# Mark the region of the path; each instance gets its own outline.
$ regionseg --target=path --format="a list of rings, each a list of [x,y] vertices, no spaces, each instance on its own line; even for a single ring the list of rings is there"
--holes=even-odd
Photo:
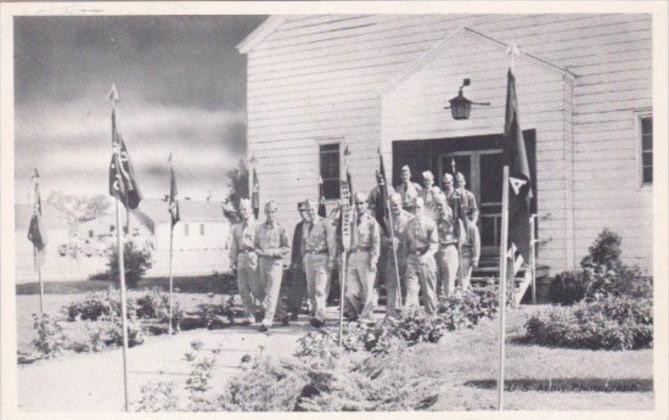
[[[166,336],[154,337],[144,344],[130,349],[128,353],[129,391],[131,404],[141,398],[140,388],[149,382],[174,381],[181,388],[190,370],[190,363],[184,360],[184,353],[190,350],[190,343],[195,340],[201,340],[205,348],[223,347],[217,359],[214,378],[224,379],[241,372],[239,367],[242,356],[248,353],[257,354],[259,346],[264,346],[266,353],[281,356],[290,356],[297,346],[296,340],[310,330],[306,316],[301,316],[301,320],[287,327],[277,326],[268,334],[258,332],[257,327],[241,326],[211,331],[202,329],[183,332],[171,337]],[[84,354],[68,354],[52,360],[39,361],[32,365],[19,366],[17,374],[19,411],[118,411],[123,409],[122,353],[120,348],[100,353]],[[335,314],[331,313],[329,325],[336,325]],[[211,382],[216,387],[222,384]]]

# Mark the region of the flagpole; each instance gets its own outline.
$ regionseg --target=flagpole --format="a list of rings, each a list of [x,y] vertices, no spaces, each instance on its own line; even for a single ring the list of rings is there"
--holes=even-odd
[[[126,293],[124,266],[123,237],[121,233],[121,217],[119,207],[120,196],[116,195],[116,225],[119,279],[121,295],[122,350],[123,368],[124,390],[124,408],[127,413],[129,411],[128,388],[128,380],[127,357],[128,347]],[[116,140],[116,123],[115,119],[116,107],[116,103],[118,96],[115,86],[113,85],[111,95],[113,116],[112,123],[112,149],[114,149],[114,144]],[[117,159],[117,164],[120,164],[120,159]],[[115,151],[112,153],[116,154],[119,152]]]
[[[503,169],[502,213],[502,227],[500,248],[499,297],[500,324],[499,329],[499,375],[497,383],[498,407],[499,412],[503,410],[503,400],[505,360],[505,320],[506,298],[507,266],[508,219],[508,207],[509,193],[508,189],[509,177],[509,168],[506,164]]]
[[[44,306],[44,287],[41,272],[41,267],[37,260],[37,250],[34,244],[33,247],[34,265],[38,274],[39,292],[39,297],[40,315],[43,315],[45,311]]]
[[[532,304],[536,304],[536,253],[535,255],[536,249],[535,226],[537,214],[532,214],[530,217],[530,267],[532,294],[531,298]]]

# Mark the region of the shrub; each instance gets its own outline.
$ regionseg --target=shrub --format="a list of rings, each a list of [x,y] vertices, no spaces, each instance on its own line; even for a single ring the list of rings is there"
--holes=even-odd
[[[108,321],[107,328],[105,332],[106,336],[105,343],[109,345],[115,344],[116,345],[122,345],[122,334],[123,330],[122,325],[122,317],[113,312],[112,314],[102,320]],[[144,334],[140,324],[134,317],[129,317],[127,321],[128,346],[131,347],[142,344],[144,341]]]
[[[557,307],[545,312],[540,313],[531,317],[526,324],[526,340],[533,343],[550,346],[578,348],[622,350],[648,348],[652,347],[653,333],[652,327],[653,321],[652,307],[650,299],[635,299],[627,297],[608,297],[593,303],[581,303],[568,308]]]
[[[582,271],[566,271],[556,275],[552,280],[550,286],[550,299],[553,304],[571,305],[580,301],[584,298],[587,287],[587,279]]]
[[[165,323],[169,323],[169,294],[161,291],[160,287],[154,287],[144,295],[136,299],[136,314],[138,318],[147,319],[157,319],[161,322]],[[179,302],[176,295],[173,298],[172,317],[174,325],[179,329],[179,323],[183,318],[184,314],[179,306]]]
[[[197,316],[205,326],[207,328],[211,328],[224,325],[226,321],[231,325],[235,323],[235,318],[245,316],[242,310],[235,308],[235,303],[234,296],[223,297],[220,304],[213,303],[213,294],[210,294],[210,301],[208,302],[197,305]]]
[[[152,268],[151,255],[150,250],[136,248],[132,241],[127,241],[124,246],[124,264],[125,280],[127,288],[132,288],[136,287],[139,281],[144,275],[147,269]],[[118,257],[118,251],[115,249],[110,255],[107,264],[107,272],[110,279],[117,285],[119,284]]]
[[[141,399],[135,406],[133,411],[145,412],[176,411],[178,408],[178,397],[175,390],[176,386],[174,382],[159,382],[157,383],[150,383],[141,387]]]
[[[55,356],[68,348],[68,338],[64,333],[59,321],[51,318],[47,313],[39,315],[33,313],[33,327],[37,333],[37,337],[31,341],[35,349],[45,358],[50,358]]]
[[[111,288],[103,292],[92,292],[87,294],[84,300],[73,302],[62,308],[62,312],[66,314],[68,321],[84,320],[97,321],[104,317],[109,316],[114,313],[119,317],[121,313],[121,308],[118,290]],[[136,308],[133,300],[128,297],[126,303],[128,317],[135,316]]]
[[[580,266],[584,268],[591,265],[603,265],[609,268],[616,268],[621,263],[620,258],[622,251],[621,247],[622,239],[620,236],[606,228],[601,231],[593,244],[589,248],[589,255],[583,258]]]

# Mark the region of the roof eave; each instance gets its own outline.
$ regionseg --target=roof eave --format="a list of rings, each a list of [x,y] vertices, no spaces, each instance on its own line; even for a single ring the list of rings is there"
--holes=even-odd
[[[234,47],[242,54],[246,54],[253,50],[258,45],[270,35],[284,22],[288,19],[289,15],[273,15],[269,17],[238,44]]]

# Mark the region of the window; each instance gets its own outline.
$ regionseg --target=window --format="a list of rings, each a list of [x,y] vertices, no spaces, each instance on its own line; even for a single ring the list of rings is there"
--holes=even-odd
[[[332,144],[323,144],[319,146],[320,166],[320,175],[323,181],[324,195],[326,199],[338,199],[340,195],[339,187],[340,171],[340,143],[334,143]]]
[[[204,236],[205,232],[205,226],[204,224],[200,224],[200,235],[203,236]]]
[[[184,236],[188,236],[189,234],[189,225],[186,223],[183,224],[184,228]]]
[[[642,184],[652,184],[653,180],[653,125],[651,116],[643,117],[643,115],[640,119],[641,152],[641,164]]]

